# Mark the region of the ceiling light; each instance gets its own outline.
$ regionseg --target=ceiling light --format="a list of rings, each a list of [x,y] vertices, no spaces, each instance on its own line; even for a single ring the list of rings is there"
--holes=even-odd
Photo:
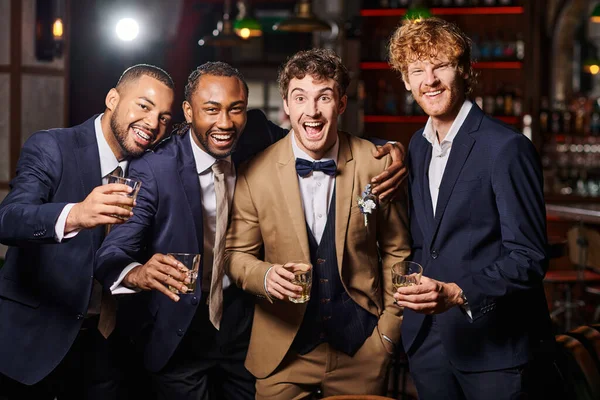
[[[274,30],[290,32],[303,32],[326,31],[330,31],[331,27],[329,23],[318,18],[312,13],[310,0],[302,0],[297,3],[295,14],[291,17],[277,24],[273,28]]]

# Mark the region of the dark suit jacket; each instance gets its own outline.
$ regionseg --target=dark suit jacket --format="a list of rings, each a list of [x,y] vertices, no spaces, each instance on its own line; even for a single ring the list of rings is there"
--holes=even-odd
[[[425,276],[446,282],[454,282],[463,289],[473,314],[473,322],[457,306],[435,317],[440,327],[441,340],[451,362],[462,371],[478,371],[510,368],[527,362],[540,340],[550,338],[550,322],[542,282],[547,267],[545,207],[542,186],[542,171],[535,148],[525,136],[484,115],[475,104],[454,140],[440,188],[436,211],[434,216],[427,175],[433,147],[422,135],[423,129],[414,134],[409,146],[408,160],[411,200],[410,213],[414,260],[423,265]],[[405,310],[402,329],[404,347],[409,353],[424,319],[424,315]]]
[[[0,206],[0,242],[9,246],[4,267],[0,271],[0,372],[22,383],[34,384],[50,373],[61,361],[75,340],[87,311],[93,280],[94,253],[99,248],[103,235],[103,227],[82,231],[75,237],[58,244],[55,239],[55,223],[64,206],[69,203],[80,202],[97,186],[102,184],[99,155],[94,128],[95,116],[81,125],[65,129],[54,129],[35,133],[25,142],[17,167],[17,173],[11,184],[11,190]]]
[[[125,267],[133,261],[144,263],[156,253],[180,252],[203,253],[203,230],[200,186],[188,131],[182,136],[174,136],[164,142],[153,151],[130,163],[129,176],[141,180],[142,184],[134,211],[134,216],[125,223],[112,229],[97,254],[96,276],[106,288],[111,286]],[[143,353],[146,368],[152,371],[158,371],[169,361],[191,323],[201,299],[200,282],[198,278],[196,293],[183,295],[177,304],[161,293],[152,291],[125,296],[120,302],[119,321]],[[248,111],[248,122],[239,142],[233,159],[236,164],[247,159],[285,135],[286,131],[267,121],[263,113],[258,111]],[[226,335],[225,341],[235,341],[237,335],[247,330],[252,318],[252,302],[248,301],[246,307],[249,311],[236,318],[224,315],[220,330]]]

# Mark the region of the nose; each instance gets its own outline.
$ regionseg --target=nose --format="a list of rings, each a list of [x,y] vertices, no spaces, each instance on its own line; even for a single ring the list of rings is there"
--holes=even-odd
[[[216,126],[220,129],[224,130],[228,130],[233,128],[233,123],[227,110],[222,110],[219,114]]]
[[[305,114],[311,117],[316,117],[319,113],[318,104],[318,100],[313,100],[315,101],[307,101],[306,103]]]
[[[431,68],[426,68],[425,71],[425,79],[424,83],[429,86],[433,86],[437,83],[438,79],[433,69]]]
[[[149,113],[146,115],[145,122],[147,126],[150,130],[155,130],[158,128],[159,124],[160,115],[156,112],[152,112],[154,113]]]

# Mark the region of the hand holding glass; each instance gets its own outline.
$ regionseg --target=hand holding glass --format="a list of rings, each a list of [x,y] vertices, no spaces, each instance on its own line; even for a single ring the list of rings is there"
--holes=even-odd
[[[108,175],[108,184],[113,184],[113,183],[126,185],[134,189],[129,193],[118,193],[131,198],[135,201],[138,193],[141,186],[141,181],[134,180],[129,178],[126,178],[118,176]],[[128,206],[119,206],[130,211],[133,209]],[[127,218],[118,217],[126,220]]]
[[[397,263],[392,266],[392,282],[394,290],[396,290],[401,287],[419,285],[423,270],[422,266],[416,262],[408,261],[402,261]]]
[[[168,253],[167,255],[172,257],[183,264],[186,270],[182,270],[186,275],[185,283],[187,287],[187,293],[192,293],[195,291],[199,268],[201,255],[200,254],[180,253]],[[176,288],[169,285],[169,290],[174,293],[180,294],[180,291]]]
[[[302,287],[302,292],[300,293],[300,297],[288,297],[289,301],[295,303],[307,303],[310,299],[310,294],[312,286],[312,265],[301,261],[293,261],[285,264],[283,267],[294,274],[294,279],[290,282],[293,284]]]

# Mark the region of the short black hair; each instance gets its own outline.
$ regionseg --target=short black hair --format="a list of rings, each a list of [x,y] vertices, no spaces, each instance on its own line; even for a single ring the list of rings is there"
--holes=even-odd
[[[184,92],[186,101],[191,102],[191,97],[194,92],[195,91],[200,77],[204,75],[208,75],[224,77],[237,77],[243,84],[246,96],[248,96],[249,90],[245,79],[239,70],[224,62],[216,61],[214,62],[207,62],[197,67],[189,76]]]
[[[117,89],[128,83],[138,80],[141,76],[146,75],[159,81],[164,84],[172,90],[174,90],[175,86],[171,76],[164,70],[156,66],[148,64],[137,64],[126,69],[118,80],[116,87]]]

